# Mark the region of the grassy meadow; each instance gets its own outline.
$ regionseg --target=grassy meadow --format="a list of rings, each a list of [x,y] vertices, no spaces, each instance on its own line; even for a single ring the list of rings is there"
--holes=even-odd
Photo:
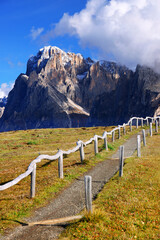
[[[58,161],[52,161],[44,160],[40,163],[37,164],[36,179],[36,197],[33,199],[30,198],[30,176],[24,179],[14,186],[10,188],[0,192],[0,233],[4,233],[6,229],[14,227],[18,224],[16,221],[20,221],[24,217],[29,216],[37,207],[44,206],[50,200],[57,196],[57,195],[62,189],[66,187],[77,177],[81,175],[97,163],[105,159],[117,149],[119,145],[123,143],[126,139],[137,131],[129,132],[129,128],[126,136],[122,136],[120,140],[117,139],[113,144],[111,141],[111,135],[108,140],[109,150],[108,152],[104,151],[103,140],[99,140],[99,154],[94,157],[94,144],[92,143],[84,148],[85,154],[85,160],[83,164],[80,161],[80,156],[79,151],[70,155],[64,156],[64,179],[58,179]],[[76,146],[76,141],[79,139],[85,141],[89,140],[95,134],[102,135],[104,131],[109,131],[114,127],[95,127],[91,128],[60,129],[40,129],[20,131],[15,131],[0,133],[0,185],[12,180],[27,170],[29,164],[33,160],[40,154],[54,155],[57,151],[57,149],[67,150]]]
[[[89,215],[86,213],[84,218],[78,222],[70,225],[60,238],[62,240],[72,239],[76,240],[80,239],[81,240],[131,240],[135,239],[144,240],[149,240],[153,239],[158,240],[160,239],[160,134],[154,134],[154,137],[147,137],[147,146],[142,148],[142,154],[139,159],[136,154],[132,157],[125,160],[124,173],[123,177],[120,178],[117,173],[106,185],[93,203],[93,214]]]

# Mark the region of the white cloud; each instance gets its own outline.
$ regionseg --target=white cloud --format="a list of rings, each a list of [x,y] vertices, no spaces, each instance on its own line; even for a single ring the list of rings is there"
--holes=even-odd
[[[101,58],[108,58],[112,55],[115,60],[133,68],[137,63],[152,66],[159,66],[160,58],[160,0],[109,0],[111,1],[103,0],[91,0],[87,2],[85,9],[71,16],[66,13],[63,16],[52,31],[47,33],[50,37],[54,37],[65,34],[74,35],[78,37],[82,46],[95,47],[99,50]]]
[[[14,61],[10,60],[7,59],[7,61],[8,65],[12,68],[18,67],[22,67],[25,66],[25,63],[24,63],[20,61],[16,62],[17,61],[12,62]]]
[[[17,65],[18,67],[22,67],[25,66],[25,63],[18,61]]]
[[[2,98],[6,96],[8,96],[8,94],[11,90],[13,88],[14,84],[12,83],[6,84],[8,83],[2,83],[0,87],[0,98]]]
[[[44,31],[44,28],[37,28],[36,30],[34,26],[33,26],[30,31],[30,36],[32,40],[36,40],[38,36],[39,38],[40,34]]]
[[[8,63],[11,68],[15,67],[14,66],[14,63],[12,61],[8,60]]]

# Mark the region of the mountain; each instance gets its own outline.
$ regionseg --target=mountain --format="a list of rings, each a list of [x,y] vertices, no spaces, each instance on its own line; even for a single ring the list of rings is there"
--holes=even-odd
[[[5,107],[5,106],[7,103],[7,97],[2,97],[4,98],[0,98],[0,107]]]
[[[156,73],[151,69],[147,67],[138,65],[135,71],[130,73],[129,79],[120,78],[118,82],[115,89],[109,93],[105,92],[106,93],[100,94],[95,100],[91,112],[91,124],[99,125],[103,125],[105,124],[110,125],[114,124],[116,125],[121,124],[128,121],[130,117],[137,116],[142,117],[151,116],[155,116],[160,115],[160,75]]]
[[[7,97],[2,97],[4,98],[0,98],[0,118],[1,118],[4,112],[5,107],[7,103]]]
[[[67,53],[56,47],[49,46],[40,49],[36,56],[32,56],[28,61],[26,74],[20,74],[16,80],[14,87],[9,94],[8,99],[3,116],[0,120],[0,131],[4,131],[22,129],[38,128],[61,127],[69,127],[118,124],[128,120],[132,116],[142,116],[158,114],[160,103],[160,75],[156,73],[151,69],[143,66],[138,66],[134,72],[126,67],[117,64],[113,62],[101,61],[95,62],[89,58],[85,59],[81,54]]]
[[[84,60],[81,54],[67,53],[56,47],[45,47],[38,52],[36,56],[31,57],[28,61],[26,74],[20,74],[15,83],[13,90],[9,93],[8,100],[5,111],[0,122],[0,130],[4,131],[16,129],[20,129],[54,127],[68,127],[80,125],[85,125],[89,115],[88,111],[79,104],[82,98],[79,83],[78,77],[81,77],[81,74],[88,70],[90,66],[90,60]]]

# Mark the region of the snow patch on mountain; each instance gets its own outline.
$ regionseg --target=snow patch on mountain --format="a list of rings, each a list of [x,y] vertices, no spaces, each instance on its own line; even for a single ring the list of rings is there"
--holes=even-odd
[[[101,66],[106,70],[112,74],[115,73],[115,67],[116,63],[112,62],[104,61],[105,60],[100,60],[99,62],[100,66]]]
[[[40,49],[36,56],[31,56],[28,61],[27,68],[27,72],[29,73],[34,70],[35,70],[39,72],[42,68],[44,68],[49,59],[54,60],[55,56],[58,60],[58,57],[60,62],[61,60],[61,65],[64,66],[72,62],[76,62],[76,58],[80,59],[82,61],[83,59],[83,57],[80,53],[76,54],[69,52],[65,52],[59,48],[55,46],[45,46],[45,47]]]
[[[7,97],[2,97],[4,98],[0,98],[0,107],[5,107],[5,106],[7,103]]]
[[[89,71],[85,72],[82,74],[80,74],[76,76],[79,81],[83,80],[86,76],[88,72]]]

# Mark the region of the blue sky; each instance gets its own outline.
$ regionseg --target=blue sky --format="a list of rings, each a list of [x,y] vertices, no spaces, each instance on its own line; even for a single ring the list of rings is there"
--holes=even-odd
[[[39,49],[47,45],[57,46],[63,50],[77,53],[81,53],[85,57],[90,57],[95,60],[112,60],[125,65],[134,70],[137,64],[144,64],[152,67],[158,72],[160,72],[160,29],[159,25],[160,19],[160,0],[66,0],[0,0],[0,92],[0,97],[7,94],[16,79],[20,73],[25,73],[27,61],[31,55],[35,55]]]
[[[0,30],[1,34],[0,41],[0,85],[4,83],[8,84],[13,83],[21,72],[25,73],[26,69],[26,64],[28,59],[31,55],[35,55],[38,51],[41,48],[45,45],[50,45],[57,46],[67,51],[79,52],[83,52],[87,56],[91,52],[86,48],[85,50],[80,48],[78,41],[76,37],[64,36],[60,36],[47,42],[40,39],[40,35],[36,37],[36,32],[39,28],[43,34],[50,30],[62,17],[65,12],[72,14],[79,11],[85,7],[87,0],[66,0],[68,1],[60,0],[4,0],[0,0]]]

